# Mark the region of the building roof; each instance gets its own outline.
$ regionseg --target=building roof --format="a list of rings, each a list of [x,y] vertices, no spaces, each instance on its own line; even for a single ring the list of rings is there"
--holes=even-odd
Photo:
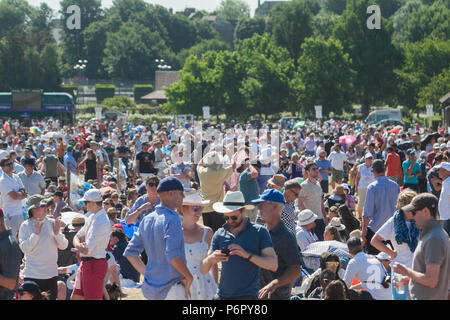
[[[142,97],[141,96],[141,100],[167,100],[167,98],[164,92],[164,90],[156,90]]]
[[[439,99],[439,102],[444,105],[449,104],[450,100],[449,102],[450,98],[450,92],[448,92],[448,93]]]

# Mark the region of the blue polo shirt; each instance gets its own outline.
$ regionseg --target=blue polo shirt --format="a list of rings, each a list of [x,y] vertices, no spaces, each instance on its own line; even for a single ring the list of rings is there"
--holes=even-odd
[[[260,268],[256,265],[248,260],[236,255],[230,255],[228,262],[223,262],[222,265],[221,275],[218,292],[219,296],[226,297],[257,296],[259,289],[259,278]],[[224,249],[234,243],[239,245],[247,252],[254,255],[261,255],[261,251],[266,248],[272,247],[272,241],[268,230],[263,226],[251,223],[247,218],[246,227],[235,236],[229,232],[229,225],[225,224],[223,227],[217,230],[213,237],[211,247],[212,251]]]
[[[331,170],[332,168],[331,161],[327,159],[324,159],[322,162],[318,157],[315,161],[317,165],[318,168],[321,169]],[[320,172],[321,176],[322,176],[322,180],[328,181],[329,179],[329,174],[325,172]]]
[[[184,244],[184,238],[181,223],[181,219],[176,211],[162,205],[158,205],[153,212],[149,214],[141,221],[138,231],[135,232],[126,249],[123,255],[126,257],[137,257],[145,249],[148,256],[148,261],[146,267],[142,289],[143,294],[146,299],[153,300],[164,300],[172,286],[184,278],[172,265],[169,261],[181,257],[186,263]]]

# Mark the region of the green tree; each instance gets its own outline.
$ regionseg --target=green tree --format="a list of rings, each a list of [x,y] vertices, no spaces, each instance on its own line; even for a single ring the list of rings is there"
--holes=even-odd
[[[105,55],[105,51],[107,39],[107,33],[112,31],[110,28],[111,23],[105,20],[101,21],[97,21],[90,24],[83,32],[83,34],[85,45],[86,58],[88,62],[86,69],[86,76],[89,78],[101,78],[106,76],[106,72],[102,63]]]
[[[394,16],[394,21],[396,21],[396,33],[395,37],[396,41],[401,42],[407,41],[416,42],[424,39],[430,36],[438,39],[447,40],[450,33],[450,9],[446,6],[442,0],[438,0],[430,6],[426,5],[422,5],[418,6],[416,1],[409,5],[407,3],[405,11],[403,10]]]
[[[242,82],[242,87],[240,91],[244,97],[250,112],[267,116],[272,113],[277,113],[283,110],[288,110],[292,111],[296,107],[291,104],[293,93],[291,89],[291,80],[294,76],[294,64],[286,49],[276,45],[269,37],[268,34],[260,35],[255,34],[252,38],[246,39],[240,42],[237,49],[243,64],[247,67],[246,75]]]
[[[370,110],[370,105],[382,104],[386,103],[390,104],[395,92],[395,79],[394,70],[401,62],[401,55],[393,45],[391,40],[393,31],[392,22],[384,18],[381,18],[381,29],[376,29],[372,30],[368,29],[366,24],[368,17],[366,11],[368,6],[374,3],[373,1],[363,0],[349,0],[341,18],[335,28],[333,33],[335,38],[339,39],[343,45],[345,52],[349,53],[352,63],[352,69],[357,72],[355,80],[355,88],[357,95],[357,100],[362,106],[363,117],[367,116]]]
[[[64,65],[64,72],[71,71],[73,67],[79,59],[86,59],[85,42],[83,32],[91,23],[103,19],[103,12],[101,8],[101,0],[61,0],[60,4],[61,8],[60,13],[61,15],[63,31],[62,36],[62,43],[63,53],[62,57]],[[67,27],[66,22],[71,15],[70,13],[67,13],[67,8],[72,5],[76,5],[80,8],[81,30],[74,29],[70,31]]]
[[[432,78],[430,82],[418,92],[418,102],[417,107],[425,111],[425,105],[431,103],[437,108],[434,110],[440,110],[440,104],[439,99],[450,91],[450,68],[448,68],[443,70],[440,74]]]
[[[179,14],[175,14],[170,16],[170,22],[167,28],[169,35],[170,39],[170,43],[168,43],[174,53],[178,53],[184,48],[188,48],[192,46],[196,43],[197,39],[196,29],[186,16]]]
[[[264,17],[258,16],[254,18],[245,17],[241,18],[238,22],[235,29],[234,39],[236,44],[241,40],[245,39],[250,38],[255,34],[261,35],[265,32],[266,28],[266,22]]]
[[[278,45],[286,48],[292,57],[296,62],[301,53],[300,51],[301,45],[306,37],[311,36],[313,32],[312,27],[312,18],[313,16],[306,2],[302,0],[294,0],[291,2],[277,6],[276,10],[271,11],[272,29],[272,34],[275,41]]]
[[[187,49],[183,49],[177,56],[178,61],[181,66],[183,66],[186,60],[190,55],[194,55],[200,58],[205,52],[210,51],[215,51],[217,52],[231,49],[228,43],[215,39],[210,39],[208,40],[203,40],[199,43]]]
[[[48,91],[57,90],[62,81],[60,68],[61,58],[57,47],[53,44],[47,44],[43,49],[40,55],[40,62],[42,70],[41,81],[41,88]]]
[[[336,25],[339,18],[339,15],[329,12],[320,12],[319,14],[313,17],[312,22],[313,33],[314,37],[319,37],[321,36],[327,39],[332,36],[335,25]]]
[[[395,72],[398,79],[398,85],[397,89],[398,103],[407,107],[412,110],[419,111],[417,108],[418,102],[418,92],[429,83],[433,77],[441,73],[446,68],[448,68],[448,61],[450,61],[450,40],[444,41],[435,40],[430,37],[420,42],[406,44],[403,48],[405,59],[404,63],[401,68],[397,69]]]
[[[241,18],[246,17],[250,17],[250,7],[245,1],[241,0],[222,0],[219,6],[216,11],[219,16],[228,20],[237,21]]]
[[[324,0],[324,8],[328,11],[336,14],[341,15],[345,9],[346,5],[346,0]]]
[[[381,15],[385,18],[389,18],[390,17],[402,6],[403,2],[407,2],[404,0],[375,0],[376,2],[379,6],[381,11]]]
[[[190,23],[192,23],[196,31],[196,37],[197,35],[196,43],[199,43],[204,40],[215,39],[219,39],[219,35],[215,28],[207,21],[199,19],[195,19]]]
[[[296,89],[298,102],[301,106],[303,114],[313,115],[313,105],[323,105],[323,114],[328,114],[332,112],[339,114],[344,111],[351,111],[351,106],[354,96],[353,80],[356,74],[351,68],[351,61],[348,54],[344,52],[343,47],[340,41],[332,38],[325,40],[322,38],[307,38],[302,46],[303,55],[299,58],[295,89]]]
[[[30,23],[29,42],[31,46],[36,46],[38,51],[40,51],[49,43],[54,43],[53,37],[51,33],[51,23],[53,15],[53,11],[46,3],[41,3],[39,8],[32,8],[30,15]]]
[[[402,43],[407,41],[408,34],[407,36],[406,28],[407,20],[409,20],[413,12],[423,5],[422,4],[421,0],[412,0],[408,1],[400,8],[397,11],[391,18],[393,22],[394,29],[393,40],[398,43]]]
[[[166,46],[164,41],[157,32],[151,32],[145,27],[135,22],[129,21],[121,26],[118,32],[109,34],[106,42],[105,55],[102,63],[110,76],[128,79],[147,79],[152,78],[157,67],[156,59],[162,57],[170,64],[175,60]]]

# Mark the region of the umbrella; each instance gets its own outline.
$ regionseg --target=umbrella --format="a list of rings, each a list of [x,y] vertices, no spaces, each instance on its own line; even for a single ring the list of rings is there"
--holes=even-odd
[[[76,212],[62,212],[61,215],[61,221],[63,221],[66,225],[70,225],[71,224],[73,219],[77,217],[80,217],[85,218],[84,214],[83,214]]]
[[[353,143],[357,140],[354,136],[348,135],[344,135],[339,138],[339,143],[349,145]]]
[[[333,240],[331,241],[320,241],[312,243],[306,247],[304,251],[301,253],[304,259],[307,268],[315,270],[320,266],[320,255],[324,252],[328,252],[332,253],[336,255],[340,258],[341,264],[343,269],[345,269],[351,257],[348,251],[347,245],[343,243],[338,241]]]
[[[302,120],[302,121],[297,122],[294,126],[294,128],[300,127],[304,127],[305,123],[306,122]]]
[[[43,136],[47,139],[63,138],[63,135],[61,133],[57,132],[48,132]]]
[[[137,131],[141,131],[145,129],[146,127],[142,125],[140,125],[135,128]]]
[[[407,141],[409,142],[405,142],[398,145],[397,148],[401,150],[406,150],[412,148],[414,148],[417,143],[413,141]]]
[[[30,128],[29,132],[33,134],[36,134],[36,132],[42,132],[42,130],[38,127],[34,126]]]
[[[389,132],[389,133],[393,133],[398,134],[399,132],[399,130],[394,128],[395,129],[391,129]]]

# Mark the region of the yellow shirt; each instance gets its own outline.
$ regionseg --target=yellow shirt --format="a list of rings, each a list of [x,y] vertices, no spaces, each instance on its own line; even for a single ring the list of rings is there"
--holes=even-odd
[[[202,198],[205,200],[211,200],[208,206],[204,208],[203,212],[213,212],[214,210],[212,207],[214,203],[218,202],[222,202],[225,194],[224,182],[231,176],[233,171],[231,166],[224,168],[214,169],[216,168],[209,168],[201,166],[197,166],[197,171],[199,178]]]

